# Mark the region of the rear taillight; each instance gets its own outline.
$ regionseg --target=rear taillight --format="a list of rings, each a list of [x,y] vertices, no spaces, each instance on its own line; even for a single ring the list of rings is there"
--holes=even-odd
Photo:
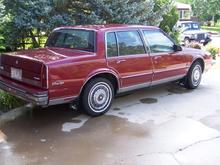
[[[48,67],[44,65],[43,64],[42,75],[42,87],[47,89],[48,87]]]

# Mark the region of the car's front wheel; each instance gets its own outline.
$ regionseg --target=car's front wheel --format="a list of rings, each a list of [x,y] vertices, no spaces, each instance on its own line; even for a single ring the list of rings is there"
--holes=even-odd
[[[186,78],[185,87],[189,89],[193,89],[197,88],[200,84],[202,76],[202,69],[201,65],[198,61],[194,63],[193,64],[190,69],[188,73]]]
[[[114,88],[111,82],[108,80],[100,77],[98,78],[93,79],[87,83],[83,91],[81,99],[82,99],[81,102],[83,108],[85,112],[86,113],[91,116],[99,116],[105,113],[110,109],[114,95]]]

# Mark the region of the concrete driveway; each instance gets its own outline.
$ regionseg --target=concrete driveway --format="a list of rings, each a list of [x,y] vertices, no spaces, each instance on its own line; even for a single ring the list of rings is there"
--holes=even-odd
[[[212,41],[212,45],[217,46],[215,47],[220,47],[220,33],[216,35],[212,35],[211,37]]]
[[[45,109],[36,109],[31,113],[7,124],[0,129],[8,138],[0,144],[0,165],[27,165],[31,164],[60,165],[144,165],[212,165],[219,164],[220,160],[220,79],[220,66],[218,63],[208,72],[203,77],[201,85],[198,89],[191,91],[180,87],[174,84],[169,84],[149,89],[145,89],[116,99],[111,109],[106,115],[95,118],[91,118],[78,112],[69,109],[67,105],[53,107]]]

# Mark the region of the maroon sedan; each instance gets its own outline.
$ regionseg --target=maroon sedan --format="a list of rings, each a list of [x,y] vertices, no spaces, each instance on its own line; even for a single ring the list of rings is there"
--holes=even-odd
[[[182,81],[187,89],[194,89],[199,86],[203,72],[207,70],[211,64],[211,56],[200,50],[183,48],[178,45],[166,34],[160,29],[156,27],[152,27],[135,25],[95,25],[91,26],[60,27],[54,30],[47,41],[45,48],[9,53],[5,53],[0,56],[0,88],[18,97],[42,106],[46,106],[72,102],[78,99],[85,112],[90,115],[97,116],[102,114],[109,110],[113,99],[115,95],[124,92],[142,88],[173,81]]]

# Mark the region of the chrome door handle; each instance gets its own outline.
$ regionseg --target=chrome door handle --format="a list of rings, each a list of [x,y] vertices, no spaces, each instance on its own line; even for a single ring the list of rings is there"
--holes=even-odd
[[[127,60],[119,60],[118,59],[117,64],[119,64],[126,61]]]

